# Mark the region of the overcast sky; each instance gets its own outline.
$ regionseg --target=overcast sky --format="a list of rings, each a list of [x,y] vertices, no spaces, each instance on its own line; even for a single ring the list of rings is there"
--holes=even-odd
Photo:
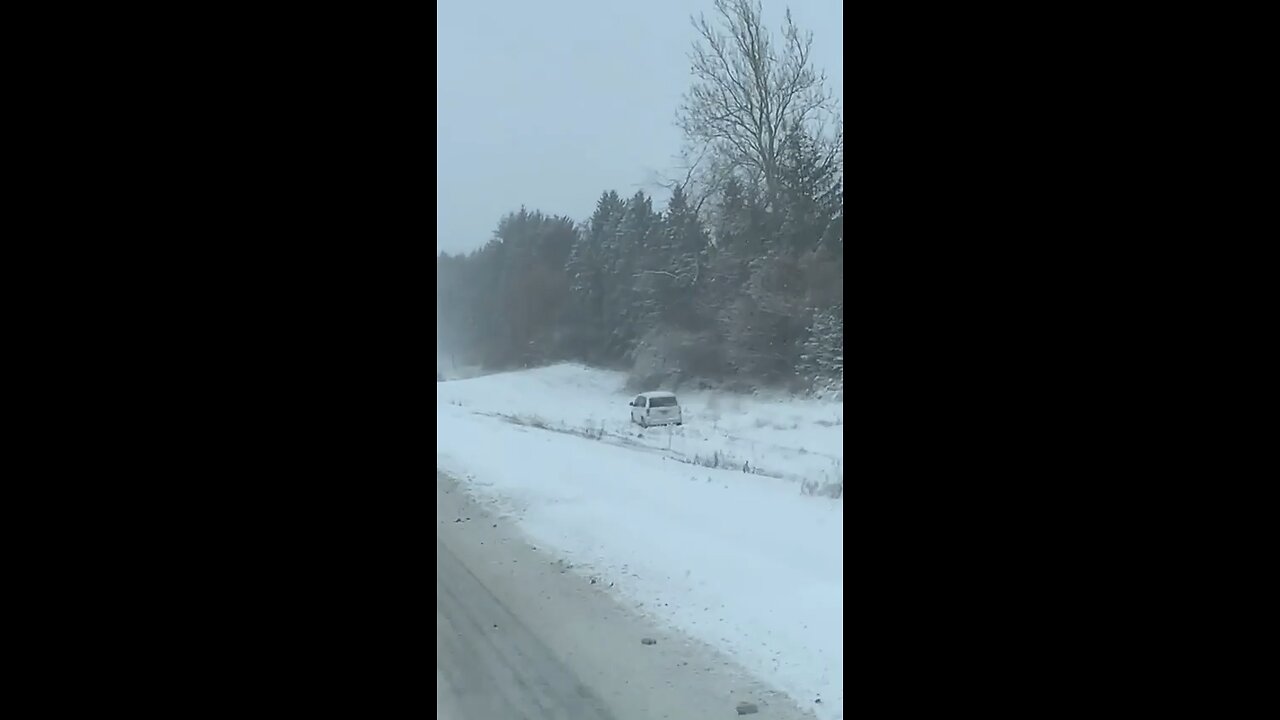
[[[626,3],[615,0],[437,0],[437,250],[453,253],[475,250],[489,240],[501,216],[522,206],[583,220],[589,216],[600,193],[611,188],[628,197],[638,189],[666,198],[653,179],[673,168],[682,137],[672,121],[689,80],[687,53],[695,36],[688,17],[701,12],[712,15],[712,0],[650,0]],[[827,72],[832,91],[843,101],[843,0],[762,0],[767,23],[777,38],[787,3],[798,26],[814,32],[814,64]]]

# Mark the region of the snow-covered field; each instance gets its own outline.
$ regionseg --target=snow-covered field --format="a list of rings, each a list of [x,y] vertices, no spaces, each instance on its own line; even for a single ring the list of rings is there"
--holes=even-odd
[[[824,719],[843,718],[843,501],[801,493],[801,482],[816,484],[842,475],[843,404],[707,394],[681,394],[685,426],[643,430],[630,424],[623,375],[574,365],[559,366],[437,383],[437,464],[516,521],[532,539],[558,551],[577,572],[611,586],[640,611],[726,652],[751,671]]]
[[[497,414],[515,422],[602,439],[609,442],[658,450],[671,459],[706,467],[740,470],[792,481],[798,489],[834,494],[843,480],[843,403],[768,396],[747,396],[715,392],[679,392],[685,425],[645,429],[631,423],[628,404],[634,395],[624,392],[625,374],[567,364],[531,370],[490,375],[463,382],[448,382],[437,386],[437,403],[455,405],[473,412]]]

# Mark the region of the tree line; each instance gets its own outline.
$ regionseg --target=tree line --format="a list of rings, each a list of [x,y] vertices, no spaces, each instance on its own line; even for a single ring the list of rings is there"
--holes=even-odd
[[[843,388],[843,131],[821,73],[808,60],[813,35],[799,32],[788,14],[778,47],[761,22],[761,6],[754,0],[715,0],[715,20],[694,19],[698,37],[691,58],[693,82],[678,113],[687,142],[685,176],[672,183],[665,207],[657,208],[643,190],[625,198],[612,189],[601,192],[592,216],[583,222],[523,208],[501,219],[491,241],[473,254],[437,257],[438,342],[461,354],[461,361],[500,370],[570,360],[630,370],[638,385],[676,387],[691,379],[732,380],[824,392]]]

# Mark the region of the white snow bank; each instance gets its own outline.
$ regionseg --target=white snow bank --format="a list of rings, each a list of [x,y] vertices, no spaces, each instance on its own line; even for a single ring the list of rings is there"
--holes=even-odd
[[[639,445],[617,444],[611,434],[592,439],[509,422],[490,413],[523,414],[558,423],[598,422],[611,433],[628,434],[626,401],[618,375],[569,365],[437,384],[437,464],[518,521],[527,534],[571,560],[577,572],[598,577],[647,614],[734,656],[747,669],[828,720],[843,717],[843,502],[800,495],[793,484],[766,477],[684,464],[648,447],[666,442],[665,430],[647,430]],[[720,420],[746,434],[758,430],[773,439],[770,429],[752,421],[766,404],[743,398],[720,411]],[[686,407],[686,429],[707,422],[711,409],[705,404],[695,406],[681,395]],[[808,422],[837,410],[819,403],[793,410]],[[824,440],[805,433],[794,442],[821,446]]]

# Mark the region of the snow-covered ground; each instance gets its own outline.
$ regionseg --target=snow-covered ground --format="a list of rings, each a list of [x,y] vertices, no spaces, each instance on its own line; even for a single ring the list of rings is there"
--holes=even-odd
[[[783,691],[825,720],[843,717],[843,501],[800,493],[800,481],[818,482],[821,472],[842,474],[842,404],[681,393],[685,426],[642,430],[630,424],[623,375],[574,365],[561,366],[437,383],[437,465],[466,482],[470,490],[516,520],[530,537],[561,554],[576,572],[610,585],[641,612],[730,654],[749,671]],[[718,468],[688,462],[709,454]]]
[[[470,411],[499,414],[515,422],[583,435],[595,435],[606,441],[658,450],[673,459],[705,467],[741,470],[792,481],[799,488],[834,493],[843,479],[843,403],[768,396],[747,396],[718,392],[679,392],[685,425],[643,429],[630,422],[628,403],[635,395],[624,392],[625,374],[570,364],[564,364],[527,371],[504,373],[437,385],[437,403],[459,406]]]

